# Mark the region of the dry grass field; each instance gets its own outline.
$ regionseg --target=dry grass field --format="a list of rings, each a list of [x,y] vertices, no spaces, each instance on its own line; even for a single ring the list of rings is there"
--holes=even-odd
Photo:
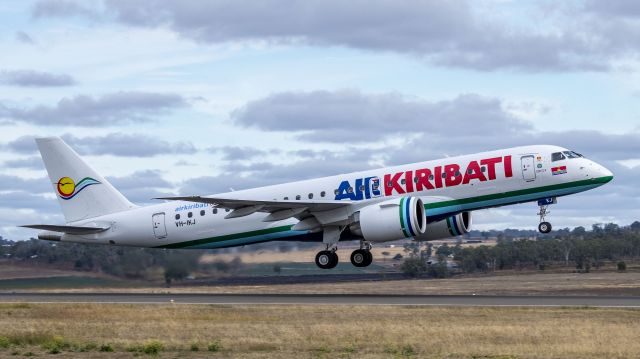
[[[624,272],[626,273],[611,272],[573,273],[542,273],[535,271],[520,273],[509,271],[484,275],[472,275],[443,279],[426,279],[325,283],[250,285],[178,286],[170,288],[160,287],[133,287],[129,288],[113,287],[90,287],[75,289],[31,289],[35,292],[121,292],[144,293],[208,293],[305,294],[361,294],[444,295],[605,295],[640,296],[640,271]]]
[[[377,358],[411,357],[430,358],[628,358],[640,356],[640,342],[637,335],[640,330],[640,310],[623,309],[567,308],[516,308],[348,306],[254,306],[89,304],[0,304],[0,357],[30,356],[75,358],[80,357],[119,358],[153,355],[165,358],[243,357],[250,358]]]

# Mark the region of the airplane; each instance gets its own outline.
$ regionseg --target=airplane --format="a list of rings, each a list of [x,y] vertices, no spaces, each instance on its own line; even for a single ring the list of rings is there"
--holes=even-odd
[[[553,227],[547,220],[548,206],[557,202],[557,198],[599,187],[614,179],[611,171],[573,151],[558,146],[544,145],[525,146],[351,173],[212,195],[173,196],[156,199],[167,201],[149,206],[137,206],[128,200],[104,178],[83,161],[77,153],[57,136],[35,139],[66,221],[64,225],[28,225],[20,226],[40,230],[37,237],[44,240],[140,247],[209,249],[238,246],[277,240],[314,241],[325,247],[316,254],[315,263],[321,269],[333,269],[340,261],[336,252],[340,241],[359,240],[360,247],[351,253],[350,260],[355,267],[366,267],[372,263],[372,244],[403,239],[425,241],[455,237],[468,233],[472,223],[472,211],[527,202],[538,202],[539,232],[548,234]]]

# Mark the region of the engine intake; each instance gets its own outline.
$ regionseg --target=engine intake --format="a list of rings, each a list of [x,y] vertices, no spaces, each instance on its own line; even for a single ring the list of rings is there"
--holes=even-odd
[[[464,212],[451,216],[437,222],[427,224],[425,232],[416,239],[428,241],[449,238],[454,237],[468,233],[471,227],[472,220],[471,219],[471,212]]]
[[[350,229],[352,233],[363,236],[365,240],[375,242],[383,242],[406,238],[412,238],[424,234],[427,226],[424,206],[422,200],[416,197],[401,197],[368,206],[361,209],[355,222],[350,225]]]

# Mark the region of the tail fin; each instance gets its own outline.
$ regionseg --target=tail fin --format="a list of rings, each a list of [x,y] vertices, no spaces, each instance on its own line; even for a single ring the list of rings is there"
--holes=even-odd
[[[67,223],[98,216],[127,210],[136,206],[130,202],[107,181],[80,158],[78,154],[61,139],[57,137],[35,139],[37,144],[53,187],[63,211]]]

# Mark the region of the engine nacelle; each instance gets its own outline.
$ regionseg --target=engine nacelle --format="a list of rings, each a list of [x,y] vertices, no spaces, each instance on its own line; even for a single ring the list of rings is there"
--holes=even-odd
[[[426,225],[426,229],[424,233],[415,239],[428,241],[449,238],[454,237],[468,233],[471,227],[472,220],[470,212],[464,212],[451,216],[437,222],[431,223]]]
[[[357,235],[361,235],[366,241],[379,242],[389,241],[406,238],[412,238],[424,234],[426,229],[426,221],[424,205],[421,199],[416,197],[401,197],[370,205],[361,209],[356,217],[356,221],[350,225],[351,232]]]

